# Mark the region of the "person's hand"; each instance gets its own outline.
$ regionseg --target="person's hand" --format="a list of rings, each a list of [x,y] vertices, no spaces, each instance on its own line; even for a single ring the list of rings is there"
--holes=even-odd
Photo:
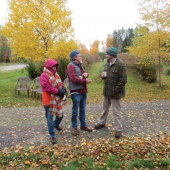
[[[89,77],[88,76],[88,73],[84,73],[81,75],[85,78]]]
[[[66,90],[64,86],[61,87],[63,88],[59,88],[58,93],[58,95],[62,98],[63,98],[66,92]]]
[[[107,76],[107,72],[105,70],[103,73],[102,71],[101,77],[104,78]]]
[[[87,78],[86,81],[87,84],[91,83],[93,81],[89,78]]]

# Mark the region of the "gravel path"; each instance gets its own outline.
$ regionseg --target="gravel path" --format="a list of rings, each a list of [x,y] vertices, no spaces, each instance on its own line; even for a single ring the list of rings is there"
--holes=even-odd
[[[23,63],[19,64],[15,64],[6,66],[0,66],[0,71],[8,71],[13,70],[22,69],[26,67],[26,64],[21,64]]]
[[[20,144],[25,145],[38,145],[42,143],[46,144],[50,144],[49,140],[49,136],[47,131],[46,122],[44,115],[44,111],[43,107],[38,107],[34,108],[31,107],[27,108],[0,108],[0,150],[4,148]],[[157,135],[166,134],[170,132],[170,101],[166,100],[162,101],[142,102],[122,103],[123,123],[124,128],[123,133],[124,137],[138,136],[147,138],[154,137]],[[91,133],[82,131],[80,129],[80,135],[77,137],[72,136],[70,132],[71,124],[70,120],[71,114],[71,105],[67,105],[64,110],[64,118],[61,124],[64,130],[61,132],[56,131],[57,142],[61,145],[67,143],[74,143],[84,138],[87,140],[95,140],[101,138],[110,138],[114,137],[114,127],[113,129],[114,117],[110,111],[108,118],[107,127],[99,130],[94,130]],[[86,118],[88,125],[94,126],[100,116],[102,109],[102,105],[97,104],[93,105],[87,105]]]

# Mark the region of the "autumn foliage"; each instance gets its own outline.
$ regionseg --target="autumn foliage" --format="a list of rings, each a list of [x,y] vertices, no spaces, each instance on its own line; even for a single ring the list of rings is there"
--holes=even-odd
[[[92,43],[90,51],[91,56],[92,55],[94,55],[98,53],[99,52],[99,48],[100,42],[99,40],[96,40]]]
[[[37,147],[31,146],[27,149],[22,146],[17,146],[10,148],[6,148],[2,150],[0,156],[0,161],[6,156],[6,162],[0,162],[1,168],[14,168],[12,169],[23,168],[29,169],[38,168],[48,168],[57,170],[62,169],[68,167],[70,162],[75,161],[77,162],[77,165],[82,162],[82,166],[77,169],[88,169],[90,165],[87,163],[83,163],[82,160],[86,158],[92,159],[92,165],[93,169],[100,169],[109,167],[108,161],[114,162],[119,162],[121,170],[134,167],[136,166],[129,162],[136,159],[151,162],[150,167],[156,167],[154,166],[161,167],[164,165],[165,168],[169,164],[166,159],[170,156],[169,153],[170,149],[169,145],[170,137],[169,135],[163,136],[158,134],[157,138],[151,139],[144,139],[135,137],[131,138],[125,138],[119,141],[117,141],[111,138],[109,139],[102,139],[90,141],[83,140],[78,143],[74,144],[68,144],[61,146],[57,145],[51,146],[47,146],[43,144]],[[141,162],[136,167],[143,167]],[[15,154],[14,158],[11,157]]]
[[[29,0],[9,0],[9,16],[8,20],[6,24],[2,30],[3,35],[9,39],[11,49],[14,57],[18,58],[19,57],[23,58],[27,60],[36,61],[43,61],[48,58],[56,58],[60,56],[68,56],[69,52],[73,49],[78,48],[77,43],[74,39],[72,25],[71,12],[67,6],[67,0],[59,0],[55,1],[49,0],[37,0],[33,1]]]
[[[167,59],[170,55],[169,51],[169,47],[167,46],[170,36],[170,31],[169,27],[170,19],[169,14],[170,4],[168,0],[139,0],[138,2],[139,6],[139,10],[142,17],[142,23],[138,24],[138,28],[135,33],[135,37],[133,39],[133,45],[128,48],[129,52],[137,57],[144,59],[149,59],[158,66],[158,72],[159,86],[162,86],[161,77],[161,62],[165,59]]]

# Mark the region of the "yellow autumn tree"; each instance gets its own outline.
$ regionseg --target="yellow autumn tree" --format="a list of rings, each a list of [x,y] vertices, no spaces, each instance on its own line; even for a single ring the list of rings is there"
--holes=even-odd
[[[80,43],[79,42],[79,47],[78,48],[81,54],[87,54],[85,55],[89,54],[89,51],[84,44]]]
[[[104,51],[106,51],[109,47],[113,46],[114,42],[114,39],[113,34],[107,34],[107,38],[105,40],[101,41],[102,49]]]
[[[99,52],[99,48],[100,42],[99,40],[95,40],[92,44],[91,46],[90,53],[92,55],[97,54]]]
[[[4,36],[6,36],[9,40],[12,51],[14,56],[25,58],[26,60],[37,61],[43,61],[48,58],[56,58],[62,56],[67,56],[72,49],[76,49],[78,47],[77,43],[74,39],[74,31],[72,27],[71,11],[69,9],[67,5],[67,0],[8,0],[9,8],[9,15],[8,20],[2,30]]]
[[[113,44],[114,39],[112,34],[108,34],[106,40],[106,49],[114,45]]]
[[[169,53],[168,52],[168,48],[166,48],[166,43],[170,37],[170,4],[169,0],[139,0],[138,2],[139,6],[139,10],[142,17],[142,19],[141,17],[142,23],[138,25],[138,31],[136,31],[136,35],[133,39],[133,45],[128,48],[129,52],[136,56],[137,57],[144,59],[152,59],[150,60],[158,65],[158,75],[159,86],[162,86],[161,77],[161,60],[164,58],[168,57]]]

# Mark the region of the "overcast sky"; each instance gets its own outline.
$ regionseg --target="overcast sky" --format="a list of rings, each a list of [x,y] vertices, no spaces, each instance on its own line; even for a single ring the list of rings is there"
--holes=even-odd
[[[117,30],[122,28],[123,26],[125,29],[130,28],[134,28],[136,27],[136,23],[139,22],[140,17],[136,0],[116,0],[118,1],[112,0],[68,0],[68,4],[73,13],[72,16],[73,20],[73,24],[75,31],[75,35],[76,39],[81,41],[89,50],[90,43],[91,41],[91,43],[96,40],[100,40],[101,41],[106,39],[107,38],[107,34],[112,34],[113,30]],[[6,0],[0,0],[0,24],[3,25],[7,16],[7,5]]]
[[[78,39],[83,43],[89,48],[90,44],[90,40],[91,38],[91,43],[96,39],[100,40],[104,40],[107,38],[107,34],[112,34],[113,30],[117,30],[122,28],[123,26],[125,29],[130,28],[135,28],[136,26],[136,22],[139,22],[140,18],[137,5],[136,0],[83,0],[68,0],[68,5],[69,3],[70,8],[73,12],[73,25],[75,29],[76,37]]]

